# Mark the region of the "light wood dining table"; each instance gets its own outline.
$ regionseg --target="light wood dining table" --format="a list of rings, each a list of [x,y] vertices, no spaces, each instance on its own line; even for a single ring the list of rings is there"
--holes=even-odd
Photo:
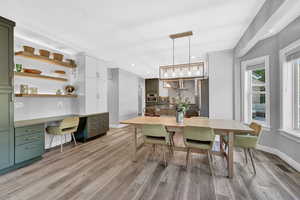
[[[214,151],[213,154],[223,156],[227,159],[228,177],[232,178],[234,174],[234,139],[234,135],[240,133],[250,133],[254,130],[250,128],[247,125],[235,120],[212,119],[200,117],[185,118],[183,123],[177,123],[175,117],[164,116],[162,117],[153,117],[141,116],[135,118],[129,119],[121,122],[121,124],[125,124],[132,125],[133,128],[132,133],[133,145],[132,160],[136,162],[137,151],[142,147],[143,143],[138,144],[137,135],[137,129],[142,127],[144,125],[162,125],[166,127],[168,131],[179,133],[183,134],[183,129],[185,126],[202,127],[206,127],[211,128],[215,130],[215,134],[228,136],[228,144],[227,153],[224,149],[222,143],[222,136],[220,143],[220,151]],[[186,151],[186,148],[182,147],[179,147],[175,145],[174,150],[181,151]]]

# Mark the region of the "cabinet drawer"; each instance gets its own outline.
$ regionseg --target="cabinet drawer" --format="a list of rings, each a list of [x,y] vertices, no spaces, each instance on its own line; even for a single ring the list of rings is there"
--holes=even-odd
[[[24,127],[20,127],[15,129],[15,136],[27,135],[30,134],[35,133],[44,132],[44,124],[40,124],[38,125],[28,126]]]
[[[44,151],[44,146],[43,142],[37,141],[39,142],[34,142],[21,145],[17,146],[16,145],[15,154],[15,163],[20,163],[42,155]]]
[[[15,144],[16,146],[28,143],[36,142],[38,141],[43,142],[44,138],[44,133],[42,132],[37,132],[39,133],[27,134],[19,136],[18,135],[15,139]]]

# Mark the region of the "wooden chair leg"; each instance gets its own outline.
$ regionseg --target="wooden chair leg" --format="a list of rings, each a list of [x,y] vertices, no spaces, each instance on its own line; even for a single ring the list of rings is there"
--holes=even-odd
[[[247,151],[245,147],[244,149],[244,153],[245,159],[245,163],[248,164],[247,153]]]
[[[173,150],[171,145],[172,144],[168,145],[168,147],[170,155],[173,155]]]
[[[61,148],[61,152],[63,152],[63,136],[62,134],[60,138],[61,142],[61,146],[60,144]]]
[[[256,170],[254,161],[253,156],[253,154],[249,148],[248,150],[249,154],[252,165],[255,176],[256,174]]]
[[[212,155],[211,150],[208,150],[207,153],[208,153],[208,157],[209,165],[211,176],[215,176],[214,175],[212,164]]]
[[[165,167],[167,167],[166,155],[165,146],[162,145],[163,157]]]
[[[75,147],[77,144],[76,140],[74,134],[75,133],[71,133],[72,137],[74,141]]]
[[[189,158],[190,154],[189,156],[190,152],[190,148],[187,148],[186,161],[186,169],[188,169]]]

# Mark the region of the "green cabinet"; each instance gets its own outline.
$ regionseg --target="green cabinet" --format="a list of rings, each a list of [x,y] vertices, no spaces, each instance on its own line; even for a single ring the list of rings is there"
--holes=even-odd
[[[14,163],[14,149],[13,138],[11,138],[11,132],[7,131],[0,131],[0,165],[0,169],[3,169],[12,166]]]
[[[41,156],[44,152],[44,124],[39,124],[41,125],[35,125],[15,128],[15,164],[17,164],[36,158]]]
[[[109,129],[109,114],[107,111],[106,113],[102,113],[89,115],[85,116],[80,116],[80,120],[78,128],[76,133],[75,134],[76,140],[85,142],[86,141],[93,138],[100,136],[107,134],[106,133]]]
[[[12,85],[13,73],[13,65],[14,67],[13,58],[14,54],[13,45],[13,31],[15,24],[11,21],[4,18],[0,17],[0,170],[10,167],[14,164],[14,140],[13,117],[13,89]]]

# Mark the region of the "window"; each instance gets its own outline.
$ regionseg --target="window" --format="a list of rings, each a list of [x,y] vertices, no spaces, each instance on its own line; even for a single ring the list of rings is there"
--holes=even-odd
[[[243,118],[246,123],[250,123],[254,121],[263,125],[269,128],[269,105],[268,68],[268,56],[242,62],[243,88],[242,87],[243,93]]]
[[[250,80],[249,86],[250,86],[249,92],[250,104],[252,108],[251,111],[251,120],[260,121],[264,123],[266,122],[266,95],[265,90],[266,92],[265,79],[265,69],[255,69],[253,70],[249,70],[248,72]]]
[[[300,40],[293,43],[280,51],[281,77],[281,129],[284,133],[288,133],[290,134],[300,136]]]

